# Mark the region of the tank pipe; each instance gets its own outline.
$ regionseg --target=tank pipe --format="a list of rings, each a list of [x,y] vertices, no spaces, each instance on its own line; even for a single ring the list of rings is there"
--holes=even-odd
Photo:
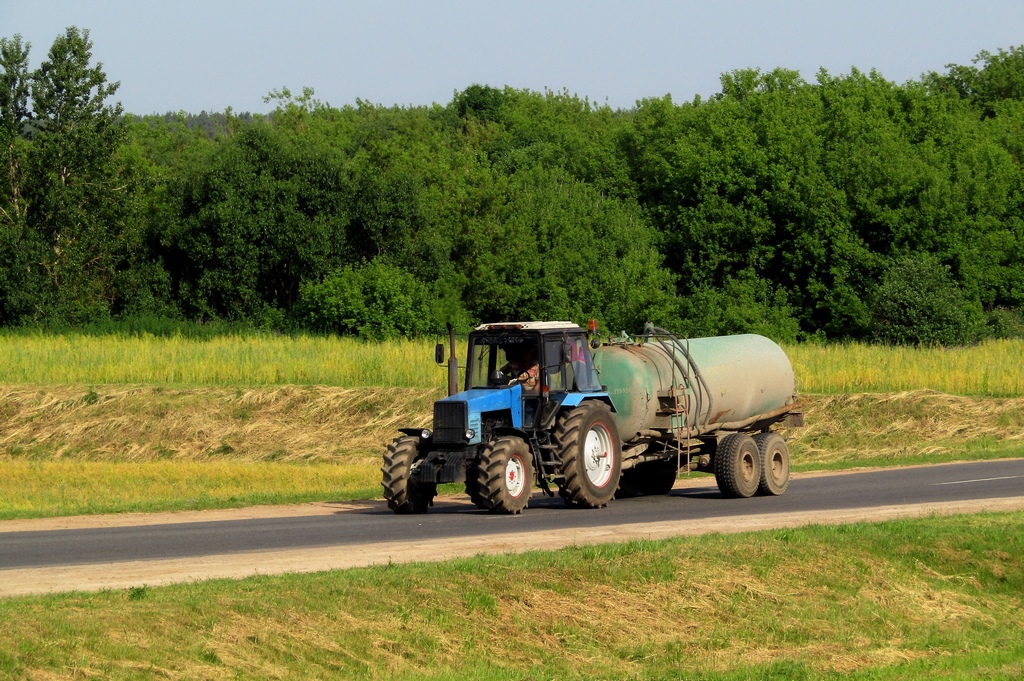
[[[698,365],[689,353],[688,344],[684,345],[680,340],[667,330],[655,327],[655,330],[668,336],[673,342],[673,347],[678,347],[682,351],[694,373],[697,379],[698,384],[696,392],[698,396],[697,412],[695,415],[695,422],[696,424],[700,416],[700,411],[703,405],[705,395],[709,404],[704,412],[705,419],[709,418],[713,408],[713,396],[701,371]]]
[[[662,328],[649,325],[649,329],[655,334],[651,334],[667,352],[664,341],[657,334],[666,336],[674,343],[673,347],[678,347],[686,358],[698,381],[698,388],[695,392],[697,407],[695,423],[699,420],[703,405],[701,393],[701,387],[708,400],[708,409],[704,410],[705,418],[709,418],[713,408],[713,396],[699,367],[693,359],[688,350],[674,334]],[[684,378],[688,379],[688,373],[675,358],[674,351],[671,356],[675,364],[679,366]]]
[[[649,325],[645,334],[645,338],[649,341],[652,339],[657,342],[657,346],[668,356],[675,367],[678,368],[686,385],[691,385],[689,369],[685,368],[676,356],[675,347],[669,347],[660,336],[655,334],[654,327]],[[702,397],[699,390],[694,390],[694,396],[696,405],[696,414],[699,415],[701,409]],[[686,427],[689,432],[688,414],[688,410],[686,410]],[[678,407],[678,398],[676,398],[677,409]],[[684,400],[688,404],[689,400]]]

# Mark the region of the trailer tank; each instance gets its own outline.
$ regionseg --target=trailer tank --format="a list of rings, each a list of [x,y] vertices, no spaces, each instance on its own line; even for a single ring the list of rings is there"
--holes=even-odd
[[[784,351],[770,339],[754,334],[681,340],[663,335],[648,336],[638,341],[614,341],[595,351],[594,362],[615,409],[615,416],[622,440],[628,442],[650,434],[652,429],[688,430],[692,436],[723,428],[728,429],[763,416],[783,412],[796,401],[793,369]]]

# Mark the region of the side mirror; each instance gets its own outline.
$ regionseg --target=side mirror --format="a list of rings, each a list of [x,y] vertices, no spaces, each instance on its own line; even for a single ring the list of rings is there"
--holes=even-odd
[[[445,349],[443,343],[438,343],[435,347],[435,362],[439,365],[443,365],[445,361]]]

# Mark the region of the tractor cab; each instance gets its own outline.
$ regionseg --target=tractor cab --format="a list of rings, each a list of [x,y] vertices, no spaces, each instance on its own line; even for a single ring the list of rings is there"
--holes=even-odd
[[[497,433],[516,431],[526,438],[539,431],[550,430],[560,410],[576,406],[588,398],[607,398],[601,387],[590,350],[587,332],[572,322],[522,322],[480,325],[469,335],[465,390],[437,401],[434,406],[434,420],[430,444],[431,448],[452,450],[481,445]]]
[[[509,390],[510,401],[519,402],[519,409],[512,409],[512,413],[519,412],[511,425],[527,431],[545,428],[571,394],[601,392],[601,387],[592,359],[585,330],[569,322],[528,322],[501,324],[483,324],[470,334],[464,397],[470,398],[479,391]]]

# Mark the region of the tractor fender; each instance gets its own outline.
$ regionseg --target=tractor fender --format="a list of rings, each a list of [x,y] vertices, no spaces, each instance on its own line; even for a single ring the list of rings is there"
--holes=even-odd
[[[586,400],[597,400],[604,403],[614,412],[616,411],[615,407],[610,398],[608,392],[600,392],[598,393],[571,393],[567,394],[560,404],[560,409],[569,409],[577,407]]]

